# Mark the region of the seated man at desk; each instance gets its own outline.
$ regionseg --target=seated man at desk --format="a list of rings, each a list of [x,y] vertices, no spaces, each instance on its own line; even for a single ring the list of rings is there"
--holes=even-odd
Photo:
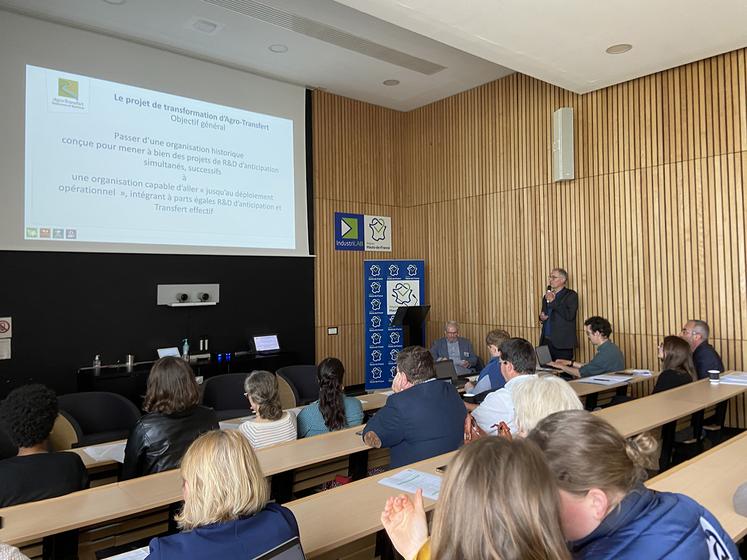
[[[534,346],[526,340],[521,338],[511,338],[502,344],[500,348],[501,355],[500,359],[501,373],[505,380],[505,386],[498,390],[488,394],[483,403],[472,411],[472,416],[483,431],[494,436],[499,432],[497,427],[500,422],[505,422],[513,434],[517,433],[516,417],[513,399],[513,390],[522,383],[535,377],[536,357]]]
[[[16,456],[0,461],[0,508],[65,495],[88,487],[88,476],[85,466],[78,455],[66,452],[52,453],[48,451],[48,439],[58,414],[58,404],[55,392],[39,383],[15,388],[0,404],[0,420],[2,427],[19,450]]]
[[[689,343],[692,353],[692,357],[698,379],[703,379],[709,377],[708,371],[713,369],[723,373],[725,370],[721,357],[715,349],[708,341],[710,333],[710,329],[708,325],[705,321],[697,320],[689,320],[681,330],[680,336]]]
[[[428,350],[418,346],[410,346],[400,351],[397,357],[397,371],[392,387],[395,393],[389,397],[386,403],[367,424],[363,432],[364,441],[369,446],[390,448],[391,457],[390,466],[394,468],[452,451],[458,448],[463,442],[463,431],[466,409],[456,390],[451,384],[439,381],[435,378],[434,361]]]
[[[459,324],[455,321],[448,321],[445,326],[444,337],[434,341],[430,351],[434,359],[438,361],[452,359],[458,376],[473,372],[476,365],[478,357],[474,352],[470,340],[459,336]]]
[[[591,316],[584,323],[584,329],[587,337],[597,351],[591,361],[587,363],[580,363],[573,360],[554,360],[548,364],[561,370],[575,378],[586,377],[623,370],[625,366],[623,353],[609,338],[612,332],[612,326],[607,319],[597,316]]]

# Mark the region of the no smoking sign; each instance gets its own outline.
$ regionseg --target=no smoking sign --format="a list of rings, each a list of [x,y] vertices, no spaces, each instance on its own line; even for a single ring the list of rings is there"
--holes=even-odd
[[[12,338],[12,321],[11,317],[0,317],[0,338]]]

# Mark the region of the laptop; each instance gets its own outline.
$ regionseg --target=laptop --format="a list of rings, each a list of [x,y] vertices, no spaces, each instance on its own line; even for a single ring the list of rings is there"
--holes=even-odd
[[[435,370],[436,378],[440,380],[449,381],[452,385],[458,389],[466,385],[467,379],[459,378],[457,375],[453,361],[450,359],[437,361],[435,363]]]
[[[298,537],[293,537],[293,538],[265,553],[252,559],[253,560],[306,560]]]
[[[539,366],[544,367],[550,362],[553,361],[550,353],[548,345],[542,345],[535,348],[537,360]]]
[[[255,350],[257,354],[268,354],[280,352],[280,347],[277,334],[254,336],[252,337]]]

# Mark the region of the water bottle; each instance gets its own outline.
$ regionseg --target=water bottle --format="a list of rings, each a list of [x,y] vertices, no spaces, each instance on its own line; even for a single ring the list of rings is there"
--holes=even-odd
[[[100,355],[96,354],[93,361],[94,375],[100,375],[101,363]]]
[[[182,342],[182,358],[187,361],[189,361],[189,343],[187,338],[184,338]]]

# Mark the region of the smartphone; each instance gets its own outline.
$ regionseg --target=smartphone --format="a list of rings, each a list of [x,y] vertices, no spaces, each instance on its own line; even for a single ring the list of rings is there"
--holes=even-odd
[[[448,468],[448,465],[444,465],[437,468],[436,467],[436,472],[442,474],[446,472]]]

